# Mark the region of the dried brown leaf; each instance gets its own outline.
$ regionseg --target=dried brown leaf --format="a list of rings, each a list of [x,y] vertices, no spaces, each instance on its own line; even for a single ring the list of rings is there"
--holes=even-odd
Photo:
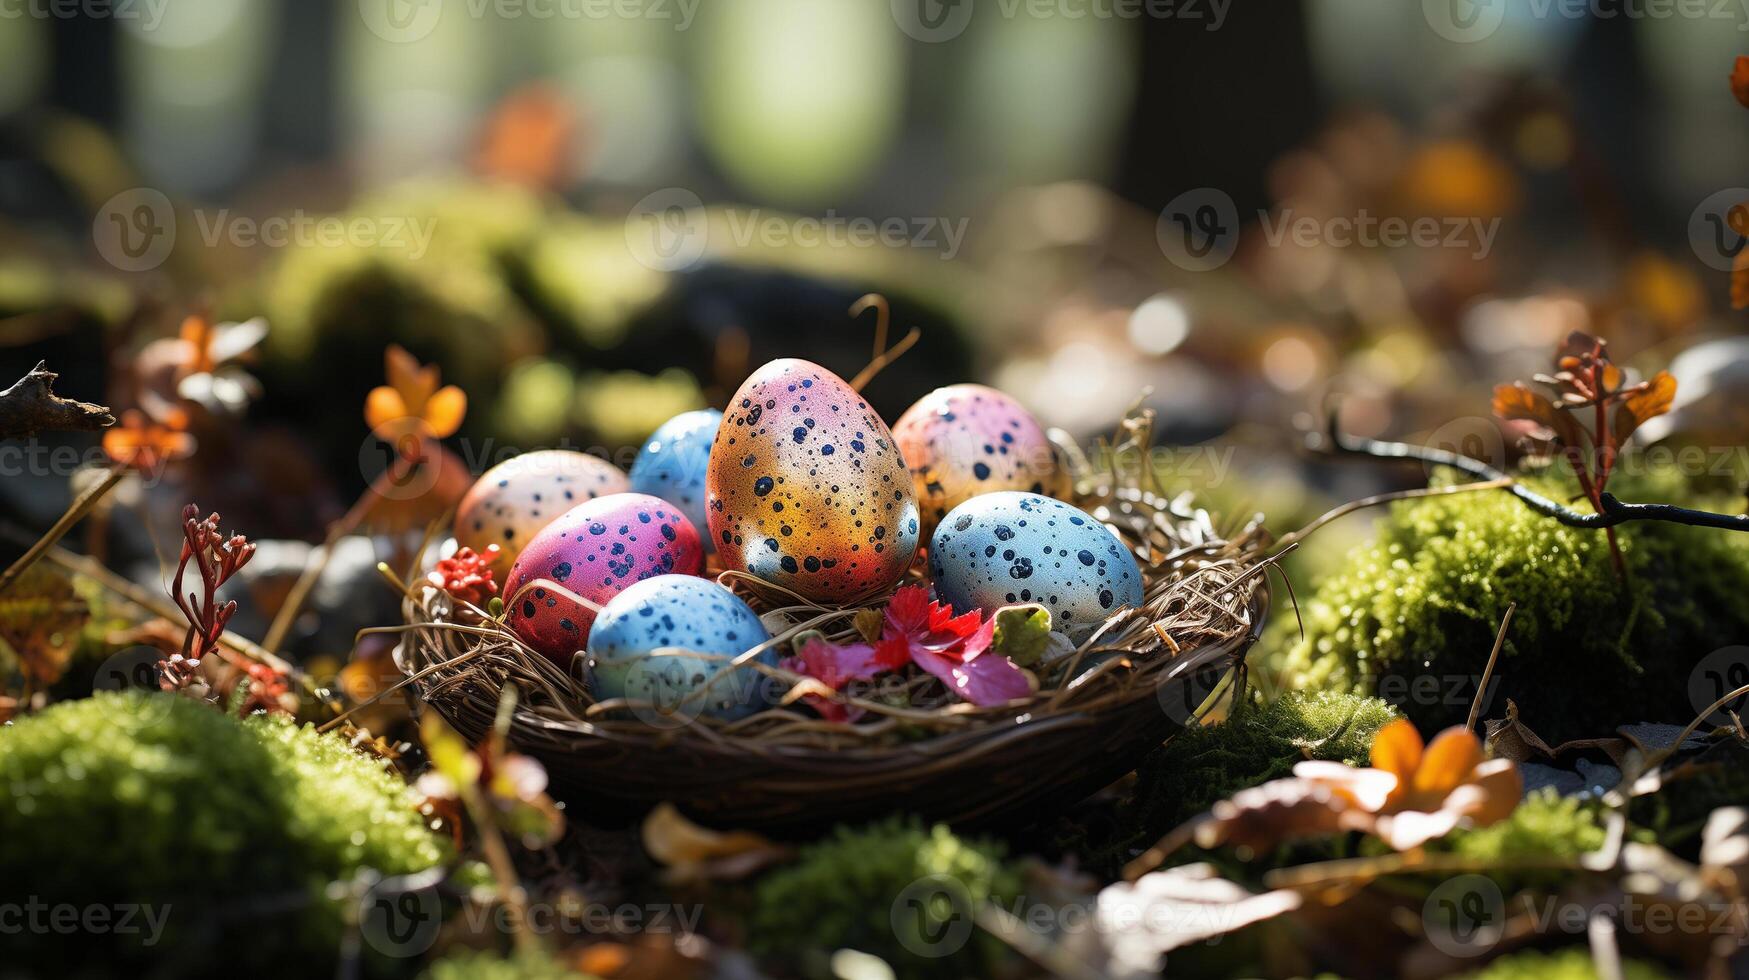
[[[1649,419],[1662,415],[1670,411],[1677,388],[1676,379],[1667,371],[1661,371],[1648,381],[1645,388],[1623,399],[1616,409],[1613,422],[1614,435],[1617,446],[1623,445],[1639,426]]]

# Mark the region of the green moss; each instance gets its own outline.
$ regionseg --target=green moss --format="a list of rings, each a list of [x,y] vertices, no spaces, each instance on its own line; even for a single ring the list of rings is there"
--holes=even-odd
[[[832,836],[803,850],[797,863],[765,877],[756,887],[749,925],[752,948],[766,954],[779,955],[807,973],[822,970],[827,954],[844,947],[876,955],[892,965],[899,977],[951,977],[989,974],[1003,948],[982,931],[972,927],[968,915],[980,903],[991,900],[1006,904],[1020,894],[1019,874],[1005,865],[1000,844],[959,838],[943,825],[926,828],[914,821],[890,820],[861,829],[838,828]],[[919,946],[918,939],[942,941],[939,947]],[[895,917],[906,935],[895,935]],[[919,955],[918,948],[944,955]],[[963,945],[952,938],[965,931]]]
[[[546,953],[532,953],[507,956],[494,952],[468,950],[450,954],[434,962],[421,976],[421,980],[590,980],[586,976],[576,972]]]
[[[1381,700],[1334,692],[1306,693],[1290,692],[1263,707],[1248,707],[1223,724],[1188,729],[1149,755],[1138,769],[1134,794],[1121,819],[1133,844],[1146,847],[1161,835],[1243,789],[1289,775],[1295,763],[1309,759],[1332,760],[1357,765],[1367,764],[1374,734],[1397,714]]]
[[[144,965],[179,976],[270,968],[293,956],[313,973],[333,972],[345,909],[325,891],[368,868],[389,876],[423,870],[450,858],[448,842],[423,826],[411,791],[398,777],[333,737],[264,717],[241,722],[185,698],[132,692],[63,703],[0,731],[0,881],[28,885],[28,896],[49,906],[114,909],[128,903],[162,911],[162,932],[152,944],[147,933],[30,931],[8,938],[9,966],[75,972],[84,964],[110,971]]]
[[[1545,788],[1522,801],[1511,817],[1491,827],[1456,831],[1444,841],[1445,849],[1478,861],[1503,862],[1527,858],[1573,859],[1602,847],[1606,835],[1597,803],[1574,797],[1563,797],[1551,788]]]
[[[1595,980],[1598,976],[1588,949],[1581,947],[1571,947],[1553,952],[1530,950],[1505,955],[1495,960],[1482,970],[1466,975],[1472,980]],[[1636,960],[1622,960],[1622,970],[1625,980],[1661,980],[1669,975],[1656,965]]]
[[[1712,650],[1743,640],[1749,626],[1749,536],[1650,521],[1617,528],[1631,576],[1624,584],[1612,566],[1605,537],[1600,531],[1570,528],[1536,514],[1506,493],[1486,491],[1399,502],[1379,524],[1375,538],[1352,553],[1342,572],[1325,579],[1301,606],[1307,636],[1266,657],[1270,670],[1288,687],[1373,692],[1400,706],[1424,732],[1463,722],[1508,603],[1518,604],[1488,707],[1497,714],[1511,698],[1530,727],[1552,743],[1607,732],[1619,724],[1640,721],[1686,722],[1692,715],[1687,681],[1694,664]],[[1624,500],[1673,502],[1730,511],[1733,501],[1699,499],[1674,471],[1619,475],[1610,488]],[[1577,492],[1573,482],[1542,474],[1525,481],[1551,498],[1567,500]]]

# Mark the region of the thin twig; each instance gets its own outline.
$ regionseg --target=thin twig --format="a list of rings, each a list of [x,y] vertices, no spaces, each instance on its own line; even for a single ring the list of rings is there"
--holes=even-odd
[[[1277,550],[1267,559],[1272,561],[1284,555],[1311,534],[1331,522],[1358,510],[1401,500],[1454,494],[1481,490],[1505,488],[1514,484],[1509,476],[1482,482],[1449,486],[1415,488],[1377,494],[1337,506],[1296,531],[1290,532],[1279,539]]]
[[[116,464],[106,473],[104,479],[75,500],[51,528],[43,535],[17,560],[0,575],[0,593],[4,592],[30,567],[45,554],[103,498],[128,473],[125,466]]]
[[[874,308],[877,314],[876,333],[871,361],[850,382],[850,387],[858,392],[882,370],[896,360],[917,343],[921,336],[920,328],[913,327],[904,338],[890,348],[885,347],[889,329],[890,307],[885,297],[876,293],[869,293],[860,298],[850,309],[850,317],[855,318],[867,309]]]
[[[1749,531],[1749,515],[1726,515],[1663,504],[1623,503],[1607,491],[1600,494],[1598,513],[1584,514],[1572,510],[1529,489],[1506,473],[1471,457],[1449,451],[1344,434],[1339,430],[1337,413],[1332,406],[1328,413],[1327,431],[1308,440],[1309,449],[1334,455],[1353,455],[1384,459],[1413,460],[1428,464],[1448,466],[1484,480],[1505,482],[1502,486],[1533,511],[1573,528],[1604,529],[1635,521],[1655,521],[1736,531]]]
[[[1476,725],[1484,698],[1516,608],[1516,603],[1511,601],[1503,617],[1496,639],[1479,684],[1469,712],[1466,729],[1473,730]]]

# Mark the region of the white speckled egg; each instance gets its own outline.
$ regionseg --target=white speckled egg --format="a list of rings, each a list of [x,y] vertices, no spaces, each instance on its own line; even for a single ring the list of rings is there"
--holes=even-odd
[[[1144,584],[1138,564],[1119,539],[1092,516],[1062,501],[1032,493],[1004,491],[976,496],[950,511],[939,524],[931,541],[929,561],[938,596],[961,612],[977,609],[987,612],[1015,603],[1039,603],[1051,611],[1053,626],[1079,643],[1114,611],[1143,602]]]
[[[712,408],[681,413],[663,423],[646,441],[629,470],[631,490],[665,499],[676,505],[700,530],[708,528],[706,516],[706,483],[711,447],[722,419],[722,413]]]
[[[771,639],[757,614],[730,590],[710,580],[684,575],[662,575],[631,585],[608,602],[597,616],[588,640],[590,690],[601,700],[624,697],[678,708],[683,715],[701,713],[731,721],[767,707],[774,682],[752,667],[745,667],[709,685],[709,694],[686,700],[727,667],[727,660]],[[766,650],[757,659],[774,665],[776,650]]]
[[[521,454],[488,470],[468,491],[459,504],[455,521],[455,534],[458,544],[483,553],[487,545],[498,544],[502,553],[493,569],[501,575],[513,565],[524,546],[543,528],[571,508],[598,497],[630,490],[629,478],[612,464],[589,454],[565,450],[541,450]]]

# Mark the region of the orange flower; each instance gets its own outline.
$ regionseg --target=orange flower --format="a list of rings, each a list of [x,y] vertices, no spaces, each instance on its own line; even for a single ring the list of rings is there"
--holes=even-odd
[[[1466,821],[1475,826],[1487,826],[1509,817],[1522,795],[1522,778],[1512,760],[1486,758],[1480,740],[1466,727],[1448,728],[1426,745],[1411,722],[1399,718],[1379,731],[1372,747],[1372,768],[1354,768],[1339,763],[1313,761],[1296,764],[1294,777],[1328,789],[1344,808],[1374,815],[1369,830],[1397,850],[1406,850],[1445,835]]]
[[[364,417],[374,433],[386,440],[395,442],[407,435],[443,438],[455,433],[465,416],[467,404],[465,393],[453,384],[439,389],[439,370],[435,365],[421,366],[413,356],[398,345],[390,345],[386,351],[386,373],[389,385],[376,387],[368,394]]]
[[[155,472],[167,463],[191,455],[195,445],[193,437],[186,431],[187,417],[179,411],[169,413],[163,423],[152,420],[139,410],[129,410],[123,413],[121,423],[105,431],[102,440],[103,450],[114,462],[139,472]]]

